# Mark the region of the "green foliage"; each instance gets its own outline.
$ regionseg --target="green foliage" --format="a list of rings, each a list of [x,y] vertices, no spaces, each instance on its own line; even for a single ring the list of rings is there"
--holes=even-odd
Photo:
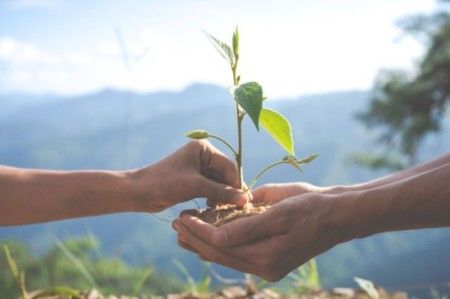
[[[27,299],[28,297],[28,293],[26,289],[25,282],[25,276],[24,272],[20,271],[15,261],[12,257],[10,252],[8,246],[4,245],[4,251],[7,262],[12,275],[16,283],[18,288],[22,294],[22,298]]]
[[[237,102],[244,110],[249,116],[255,125],[256,129],[259,130],[260,113],[261,113],[263,98],[263,94],[262,87],[256,82],[249,82],[242,84],[235,89],[234,95]]]
[[[98,286],[95,280],[83,264],[83,262],[75,256],[67,246],[62,242],[58,239],[55,238],[54,241],[56,245],[73,264],[79,271],[86,280],[91,286],[92,287],[98,288]]]
[[[381,72],[376,79],[373,91],[373,98],[367,110],[358,114],[357,118],[369,128],[376,128],[379,134],[377,139],[385,148],[387,153],[397,152],[399,156],[406,157],[406,161],[392,161],[392,155],[387,154],[375,156],[370,162],[364,165],[374,168],[386,167],[391,168],[404,167],[415,163],[417,158],[417,152],[424,138],[431,133],[435,133],[441,130],[443,117],[450,102],[450,13],[442,12],[429,16],[420,15],[405,19],[400,24],[407,33],[412,34],[425,44],[427,49],[414,73],[401,70],[390,70]],[[369,159],[362,159],[361,162],[367,162]]]
[[[229,45],[228,45],[215,37],[204,31],[206,35],[210,40],[213,45],[217,50],[221,56],[225,59],[231,64],[235,64],[235,57],[232,50]],[[233,34],[233,45],[235,42],[235,37]],[[237,34],[237,28],[236,30],[236,34]],[[235,43],[238,45],[238,42]],[[238,34],[237,36],[238,39]]]
[[[188,283],[188,287],[187,291],[188,291],[192,294],[206,294],[211,292],[211,280],[212,280],[210,275],[204,275],[203,278],[198,281],[195,280],[192,276],[187,269],[180,261],[173,259],[172,261],[174,264],[183,275]],[[206,263],[207,267],[209,267],[209,263]]]
[[[193,139],[214,138],[224,143],[234,154],[237,166],[237,170],[241,188],[243,187],[242,168],[242,158],[243,154],[242,145],[242,121],[246,114],[249,116],[258,131],[260,123],[265,130],[292,158],[281,160],[270,165],[259,172],[251,181],[249,185],[249,190],[253,187],[258,179],[267,171],[275,166],[283,164],[289,164],[300,170],[298,158],[295,158],[293,134],[291,126],[289,122],[284,116],[277,112],[272,110],[263,108],[263,101],[267,99],[263,94],[263,90],[260,84],[252,81],[240,84],[240,80],[241,76],[237,73],[239,58],[239,33],[237,27],[232,36],[232,47],[209,34],[204,32],[219,52],[221,56],[227,60],[230,66],[233,78],[233,94],[236,105],[237,131],[238,142],[237,149],[234,149],[228,142],[217,136],[210,134],[203,130],[196,130],[188,132],[186,136]]]
[[[316,260],[313,259],[301,266],[287,276],[292,280],[293,287],[291,289],[292,292],[309,293],[313,291],[321,289],[321,283]]]
[[[153,268],[149,267],[148,269],[143,272],[139,279],[138,279],[133,283],[132,288],[132,293],[130,293],[134,296],[138,296],[141,293],[145,283],[150,277],[153,274],[154,270]]]
[[[64,296],[64,298],[74,299],[78,299],[80,298],[79,291],[73,289],[69,287],[54,287],[38,292],[35,296],[34,294],[33,299],[46,298],[48,298],[48,296],[55,296],[59,295],[60,296]]]
[[[232,43],[233,51],[234,56],[238,59],[239,55],[239,34],[237,26],[235,30],[233,33]]]
[[[272,137],[276,141],[280,144],[285,151],[291,155],[295,155],[294,144],[291,126],[287,119],[279,113],[273,110],[267,109],[262,109],[259,121],[261,125]]]
[[[45,294],[64,294],[75,299],[74,290],[88,290],[92,288],[94,281],[101,293],[110,294],[132,294],[136,295],[149,294],[166,294],[170,292],[179,292],[184,288],[184,284],[172,276],[155,271],[153,267],[147,266],[132,267],[115,258],[102,255],[97,240],[91,238],[75,238],[64,241],[55,242],[55,246],[49,249],[45,254],[38,256],[33,256],[24,244],[16,241],[9,241],[5,242],[17,261],[17,265],[11,264],[12,258],[8,254],[0,257],[0,293],[7,298],[17,298],[25,289],[25,283],[29,290],[42,289],[41,296]],[[28,280],[21,278],[25,272]],[[24,281],[18,287],[16,282]],[[9,271],[8,264],[13,266]]]

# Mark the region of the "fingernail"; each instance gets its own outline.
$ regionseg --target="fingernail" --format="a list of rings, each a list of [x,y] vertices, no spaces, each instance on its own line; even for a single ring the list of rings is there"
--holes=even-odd
[[[239,192],[234,196],[233,201],[234,202],[239,205],[244,205],[248,202],[250,198],[246,192]]]

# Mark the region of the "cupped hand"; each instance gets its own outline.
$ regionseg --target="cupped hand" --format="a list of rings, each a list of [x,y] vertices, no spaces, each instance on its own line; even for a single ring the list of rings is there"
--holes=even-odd
[[[313,192],[283,200],[275,204],[267,211],[260,215],[236,220],[217,228],[202,221],[194,215],[185,214],[173,222],[173,228],[178,232],[178,242],[181,246],[198,254],[203,260],[215,262],[246,273],[251,273],[269,281],[278,281],[293,270],[317,255],[327,250],[342,241],[338,226],[332,220],[336,218],[334,214],[333,195]],[[267,195],[267,191],[258,191],[266,194],[268,200],[274,199]]]
[[[248,201],[249,195],[239,189],[239,183],[235,163],[230,160],[221,152],[204,139],[197,141],[191,141],[172,154],[153,165],[138,170],[132,174],[133,180],[135,183],[135,194],[143,210],[154,212],[160,211],[178,203],[199,197],[207,197],[210,204],[219,202],[235,204],[241,206]]]

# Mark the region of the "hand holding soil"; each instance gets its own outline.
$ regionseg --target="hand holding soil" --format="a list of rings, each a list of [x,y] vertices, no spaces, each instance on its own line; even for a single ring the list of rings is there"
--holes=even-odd
[[[216,227],[199,219],[196,215],[185,214],[173,222],[173,227],[178,231],[178,241],[181,246],[198,254],[203,260],[216,262],[243,272],[255,274],[269,281],[276,281],[282,278],[291,271],[315,256],[329,249],[341,241],[337,232],[338,227],[333,224],[331,195],[311,191],[300,184],[286,184],[261,187],[253,192],[253,201],[260,203],[273,204],[271,208],[259,215],[235,220],[220,227]],[[303,195],[289,197],[295,192],[299,192]]]

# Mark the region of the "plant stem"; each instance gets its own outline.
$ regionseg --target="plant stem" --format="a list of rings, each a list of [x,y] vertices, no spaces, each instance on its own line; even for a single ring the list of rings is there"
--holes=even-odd
[[[228,142],[221,138],[217,136],[213,135],[209,135],[209,138],[212,138],[220,141],[228,147],[232,152],[235,156],[235,157],[237,156],[237,152],[234,149]]]
[[[249,190],[251,190],[259,179],[269,170],[274,167],[283,164],[287,164],[287,162],[285,161],[278,161],[268,166],[259,172],[251,181],[248,187]]]
[[[239,188],[242,189],[244,184],[243,183],[243,179],[242,158],[243,154],[242,149],[242,124],[243,116],[244,114],[242,113],[238,103],[236,101],[236,112],[238,140],[238,149],[236,154],[235,155],[236,164],[237,168],[239,184]],[[238,57],[235,57],[235,61],[231,66],[232,73],[233,77],[233,85],[236,87],[239,83],[238,76],[237,78],[237,73]]]

